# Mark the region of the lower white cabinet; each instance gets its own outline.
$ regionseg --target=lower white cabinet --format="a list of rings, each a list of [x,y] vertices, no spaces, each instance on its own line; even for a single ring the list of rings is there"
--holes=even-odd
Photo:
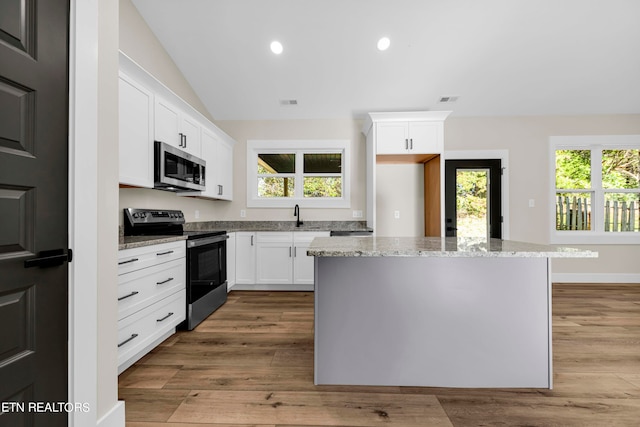
[[[329,236],[329,232],[297,232],[238,232],[236,243],[236,285],[250,285],[242,289],[303,290],[313,290],[314,278],[314,257],[307,256],[306,252],[312,240],[316,237],[324,237]]]
[[[236,285],[248,285],[256,283],[256,232],[236,232]]]
[[[119,251],[118,288],[118,373],[121,373],[169,336],[175,332],[176,326],[185,320],[186,308],[186,282],[185,241],[173,242]]]
[[[227,248],[226,254],[227,262],[227,291],[231,290],[231,288],[235,285],[236,281],[236,233],[234,232],[227,233],[228,237],[226,246]]]

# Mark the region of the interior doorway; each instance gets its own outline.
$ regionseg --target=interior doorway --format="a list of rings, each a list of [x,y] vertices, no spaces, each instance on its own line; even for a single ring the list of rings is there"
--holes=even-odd
[[[445,236],[450,237],[479,237],[502,238],[502,195],[501,182],[502,166],[501,159],[472,159],[468,160],[445,160]]]

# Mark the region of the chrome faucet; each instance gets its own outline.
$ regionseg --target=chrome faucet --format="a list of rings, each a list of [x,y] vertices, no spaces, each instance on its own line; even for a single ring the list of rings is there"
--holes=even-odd
[[[294,216],[296,216],[296,227],[300,227],[303,223],[300,219],[300,211],[299,206],[297,203],[294,208]]]

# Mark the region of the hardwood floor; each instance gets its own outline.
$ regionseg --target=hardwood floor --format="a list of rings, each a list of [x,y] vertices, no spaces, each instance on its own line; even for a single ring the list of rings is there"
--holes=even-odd
[[[395,387],[313,386],[313,292],[231,292],[227,303],[193,331],[177,333],[118,377],[120,398],[126,402],[127,427],[170,427],[401,426],[640,426],[640,285],[555,284],[553,290],[553,325],[554,389],[460,389]]]

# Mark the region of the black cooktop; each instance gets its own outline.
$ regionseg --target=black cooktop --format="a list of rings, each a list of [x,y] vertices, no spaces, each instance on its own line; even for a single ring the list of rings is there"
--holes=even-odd
[[[188,240],[208,237],[226,234],[226,230],[214,229],[216,230],[184,230],[183,226],[185,222],[183,211],[175,210],[162,210],[146,209],[126,208],[124,211],[124,236],[130,236],[145,235],[149,236],[170,235],[186,235]]]

